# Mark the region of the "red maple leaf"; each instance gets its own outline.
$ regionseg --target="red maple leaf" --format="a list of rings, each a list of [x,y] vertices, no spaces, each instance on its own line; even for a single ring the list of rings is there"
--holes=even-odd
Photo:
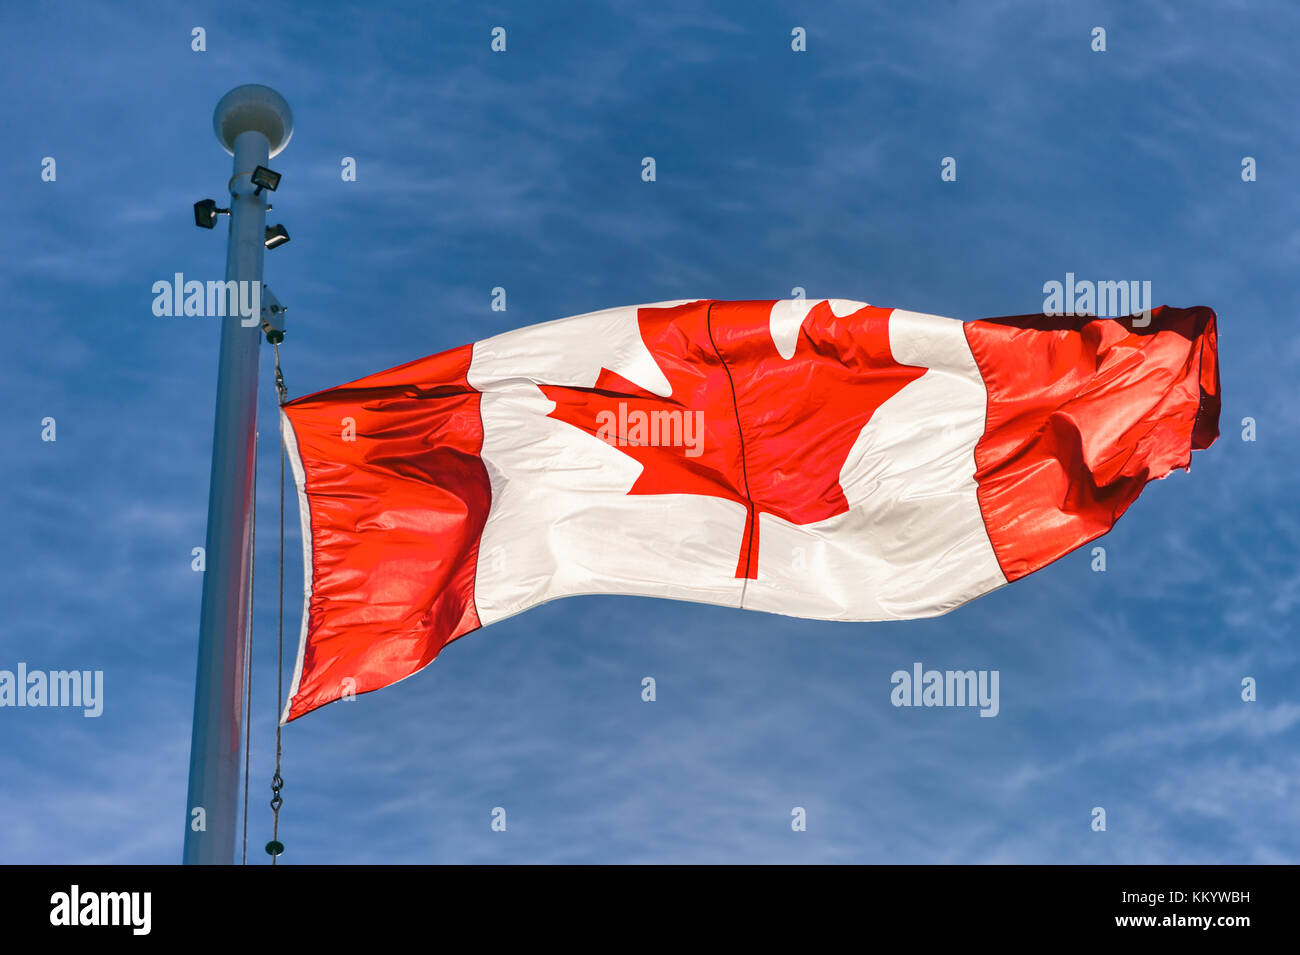
[[[888,321],[891,310],[869,306],[837,318],[826,301],[810,307],[801,325],[794,354],[788,360],[779,353],[769,328],[773,302],[705,302],[662,308],[642,308],[637,313],[641,336],[673,390],[669,396],[655,395],[603,367],[592,388],[538,385],[556,406],[548,415],[602,438],[644,466],[628,494],[694,493],[737,501],[748,508],[736,577],[757,578],[759,513],[769,513],[798,525],[824,520],[849,510],[839,477],[849,451],[876,409],[927,369],[896,363],[889,348]]]

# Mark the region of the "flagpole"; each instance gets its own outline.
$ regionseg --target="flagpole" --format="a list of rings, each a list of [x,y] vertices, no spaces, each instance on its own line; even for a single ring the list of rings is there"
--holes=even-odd
[[[237,828],[249,596],[250,544],[261,315],[248,322],[237,315],[222,318],[210,489],[184,849],[185,864],[233,864]],[[218,102],[213,119],[217,138],[233,157],[226,279],[257,284],[260,301],[264,254],[267,194],[251,183],[251,174],[284,148],[292,134],[292,112],[282,96],[265,86],[246,85],[231,90]]]

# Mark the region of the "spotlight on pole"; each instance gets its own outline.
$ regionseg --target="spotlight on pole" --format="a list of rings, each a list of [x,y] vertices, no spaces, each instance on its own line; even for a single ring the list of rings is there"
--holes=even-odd
[[[204,199],[194,204],[194,213],[196,226],[207,229],[214,229],[218,214],[229,214],[230,210],[217,207],[215,201],[211,199]]]
[[[272,192],[276,191],[282,175],[264,166],[258,165],[251,176],[251,181],[257,187],[253,195],[259,195],[264,188]]]
[[[265,246],[268,250],[276,248],[290,241],[289,234],[283,225],[278,224],[273,226],[267,226],[265,229]]]

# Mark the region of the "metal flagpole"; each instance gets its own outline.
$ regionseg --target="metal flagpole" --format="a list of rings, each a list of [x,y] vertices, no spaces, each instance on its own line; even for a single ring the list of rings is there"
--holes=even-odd
[[[251,515],[261,316],[246,320],[236,314],[220,319],[222,323],[195,698],[184,850],[185,864],[233,864],[236,839],[243,714],[244,666],[248,613]],[[283,149],[292,135],[292,112],[283,98],[268,86],[246,85],[231,90],[217,103],[213,125],[219,141],[233,156],[226,280],[240,283],[240,299],[261,303],[267,196],[253,181],[253,173]]]

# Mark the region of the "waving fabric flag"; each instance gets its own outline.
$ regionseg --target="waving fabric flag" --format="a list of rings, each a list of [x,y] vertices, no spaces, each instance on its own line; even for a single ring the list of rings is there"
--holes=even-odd
[[[385,687],[425,667],[455,638],[552,599],[579,594],[641,594],[843,622],[936,616],[1024,576],[1107,532],[1149,481],[1190,465],[1191,451],[1208,447],[1218,435],[1219,392],[1215,316],[1208,308],[1158,308],[1145,319],[1058,318],[1041,315],[968,322],[840,300],[727,302],[699,300],[606,310],[513,331],[292,401],[283,408],[287,449],[299,491],[307,580],[302,635],[285,721],[347,694]]]

